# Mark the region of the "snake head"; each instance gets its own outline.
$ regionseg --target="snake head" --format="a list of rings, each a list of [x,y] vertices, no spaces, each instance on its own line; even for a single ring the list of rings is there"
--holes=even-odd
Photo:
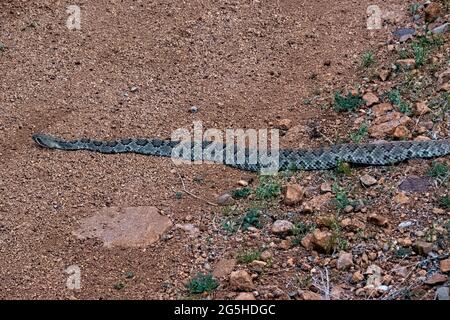
[[[49,135],[47,135],[38,133],[32,135],[32,139],[40,146],[46,148],[58,148],[59,146],[58,140],[55,138]]]

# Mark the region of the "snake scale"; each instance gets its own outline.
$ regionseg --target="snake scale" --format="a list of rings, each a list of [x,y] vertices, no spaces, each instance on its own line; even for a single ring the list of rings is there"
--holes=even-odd
[[[418,141],[403,141],[362,144],[340,144],[329,147],[310,150],[298,149],[278,149],[277,166],[277,171],[293,169],[304,170],[324,170],[334,168],[341,162],[364,165],[388,165],[415,158],[431,158],[445,156],[450,154],[450,139],[442,140]],[[109,154],[124,153],[133,153],[156,156],[182,158],[186,160],[200,160],[196,157],[194,152],[190,154],[188,159],[180,153],[175,152],[181,141],[153,139],[139,139],[135,138],[110,141],[99,141],[88,139],[81,139],[69,141],[39,133],[32,136],[33,140],[41,147],[65,150],[86,150]],[[230,147],[224,144],[215,144],[212,152],[204,152],[214,144],[210,141],[201,141],[197,142],[189,142],[186,146],[192,150],[200,148],[201,159],[212,162],[220,163],[246,171],[260,171],[268,163],[262,163],[259,156],[259,150],[251,149],[240,149],[234,145]],[[237,161],[239,149],[244,156],[244,161]],[[250,155],[257,155],[256,161],[250,161]],[[226,157],[225,152],[232,152],[231,159]]]

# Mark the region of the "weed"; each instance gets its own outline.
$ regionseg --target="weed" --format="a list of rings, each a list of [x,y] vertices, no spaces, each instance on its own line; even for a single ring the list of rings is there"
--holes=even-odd
[[[125,288],[125,284],[121,283],[123,282],[119,282],[115,284],[114,285],[114,289],[119,291],[120,290],[124,289]]]
[[[316,225],[312,223],[306,223],[300,222],[295,224],[293,229],[292,231],[294,238],[292,241],[293,245],[299,245],[302,239],[309,233],[313,231],[316,227]]]
[[[356,132],[350,133],[350,139],[355,143],[360,143],[365,136],[367,135],[368,131],[368,126],[366,122],[362,123]]]
[[[256,197],[261,200],[265,200],[278,197],[281,193],[281,187],[280,183],[272,178],[268,177],[261,177],[261,182],[257,189],[256,190]]]
[[[335,170],[336,174],[343,175],[350,175],[351,173],[351,168],[349,164],[343,161],[339,160],[338,162]]]
[[[411,115],[412,111],[411,105],[408,103],[402,100],[398,106],[400,112],[405,114],[406,115]]]
[[[6,50],[6,45],[1,42],[0,43],[0,52],[2,52]]]
[[[335,193],[335,200],[338,210],[342,210],[347,206],[351,204],[351,201],[348,199],[346,191],[335,183],[332,188],[334,193]]]
[[[410,248],[400,247],[395,251],[394,255],[396,258],[403,259],[411,255],[412,254],[412,250]]]
[[[416,66],[419,67],[424,65],[426,61],[427,55],[427,48],[424,46],[418,43],[413,43],[412,46],[415,62]]]
[[[250,208],[246,213],[243,219],[242,224],[242,228],[245,230],[252,226],[258,228],[262,227],[261,226],[260,219],[260,210],[257,208]]]
[[[236,258],[239,263],[243,263],[247,264],[252,262],[256,260],[260,260],[261,256],[261,251],[256,249],[252,249],[242,252],[239,253]]]
[[[216,289],[219,285],[219,283],[215,280],[211,274],[207,274],[199,273],[193,278],[192,278],[186,286],[190,293],[193,294],[200,294],[206,292],[211,292]]]
[[[363,105],[365,103],[361,96],[359,95],[354,96],[350,93],[346,96],[341,95],[339,92],[336,92],[334,96],[334,102],[333,106],[336,111],[339,112],[352,111]]]
[[[447,196],[445,196],[440,199],[440,206],[444,208],[445,209],[450,209],[450,198]]]
[[[181,192],[175,192],[175,198],[179,200],[180,199],[182,199],[183,193]]]
[[[368,68],[374,64],[375,63],[375,59],[373,53],[371,52],[367,52],[363,54],[361,64],[363,68]]]
[[[252,190],[249,188],[248,188],[244,187],[246,188],[241,188],[233,190],[232,193],[232,197],[235,199],[241,199],[246,198],[251,194]]]
[[[343,250],[343,251],[347,250],[348,246],[348,242],[345,238],[342,232],[342,230],[339,222],[336,218],[332,223],[331,227],[332,233],[332,239],[330,244],[330,248],[334,248],[338,250]]]
[[[396,89],[394,90],[389,91],[387,95],[390,102],[395,105],[399,105],[400,104],[402,100],[401,95],[399,90]]]
[[[450,166],[445,163],[440,162],[436,161],[433,161],[431,168],[428,169],[427,174],[429,176],[441,181],[446,181],[449,177],[449,170]]]

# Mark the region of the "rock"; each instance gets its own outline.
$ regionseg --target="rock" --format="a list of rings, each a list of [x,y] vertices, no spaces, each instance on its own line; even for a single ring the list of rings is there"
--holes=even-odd
[[[344,212],[347,213],[351,213],[354,209],[352,205],[347,205],[346,207],[345,205]]]
[[[431,180],[427,177],[409,176],[404,179],[399,185],[399,190],[407,192],[419,193],[423,193],[428,191],[430,189],[431,185]]]
[[[320,294],[307,290],[299,290],[298,292],[298,296],[300,300],[322,300],[322,296]]]
[[[199,109],[197,106],[191,106],[189,110],[191,113],[197,113]]]
[[[237,183],[239,186],[246,187],[249,185],[248,181],[244,180],[239,180]]]
[[[161,215],[156,207],[146,206],[141,207],[111,207],[105,208],[97,212],[93,216],[81,220],[79,229],[72,233],[79,239],[96,238],[101,239],[106,247],[145,247],[158,241],[163,234],[172,227],[172,222],[168,217]]]
[[[416,241],[413,246],[413,249],[417,254],[425,256],[429,253],[433,251],[433,244],[431,243],[426,242],[422,241],[418,240],[420,241]]]
[[[383,227],[388,227],[389,225],[389,220],[385,217],[372,213],[374,214],[370,214],[367,219],[369,223],[375,224],[375,225]]]
[[[409,197],[403,192],[398,192],[393,198],[394,202],[401,205],[408,204],[410,201]]]
[[[223,278],[228,276],[232,272],[236,265],[236,260],[234,259],[220,259],[216,265],[212,273],[215,278]]]
[[[364,230],[366,226],[365,225],[364,223],[356,219],[346,218],[345,218],[340,223],[343,228],[351,230],[356,232],[360,230]]]
[[[410,69],[415,67],[416,62],[415,59],[400,59],[395,62],[402,67]]]
[[[416,32],[416,30],[412,28],[397,28],[393,33],[394,37],[398,39],[400,42],[404,42],[408,40],[408,39],[412,39]]]
[[[367,174],[360,177],[360,182],[361,182],[363,186],[369,187],[374,185],[377,184],[377,180],[373,177]]]
[[[404,115],[397,112],[393,112],[377,118],[374,125],[369,128],[369,133],[371,137],[379,139],[383,138],[387,135],[391,135],[398,126],[405,126],[411,122],[411,120],[408,116],[404,116]]]
[[[289,130],[292,126],[292,120],[288,119],[281,119],[275,124],[275,128],[285,131]]]
[[[303,237],[301,241],[301,244],[305,249],[309,250],[313,249],[313,245],[312,241],[313,235],[310,233]]]
[[[330,202],[333,197],[332,193],[326,193],[317,196],[306,202],[304,202],[304,208],[308,207],[311,208],[312,211],[317,211],[319,210]]]
[[[341,252],[340,252],[336,265],[337,269],[340,270],[346,270],[350,268],[353,264],[353,257],[351,253],[348,253],[343,251]]]
[[[398,244],[403,247],[410,247],[412,244],[412,240],[408,238],[400,238],[402,239],[398,239]]]
[[[436,291],[436,298],[434,299],[441,300],[450,300],[450,288],[448,287],[439,287]]]
[[[238,270],[240,271],[235,271],[231,273],[229,281],[230,285],[233,290],[244,291],[253,291],[255,288],[251,277],[247,272],[243,270]]]
[[[373,105],[378,103],[379,101],[379,97],[374,94],[375,93],[369,92],[363,95],[363,99],[366,103],[366,106],[369,107],[373,106]]]
[[[425,15],[425,21],[428,22],[432,22],[436,20],[441,14],[441,7],[438,3],[434,2],[432,2],[426,6],[425,11],[424,9]]]
[[[409,129],[404,126],[399,126],[396,128],[395,129],[393,134],[394,138],[399,139],[405,139],[411,136],[411,131],[410,133]]]
[[[331,183],[327,182],[325,182],[321,184],[320,189],[321,193],[333,192],[332,191],[332,187]]]
[[[227,193],[225,193],[217,197],[216,201],[218,205],[225,206],[232,205],[236,202],[235,201],[231,195]]]
[[[426,114],[430,112],[431,110],[427,105],[425,102],[419,102],[415,104],[414,110],[414,114],[417,116],[425,115]]]
[[[131,87],[130,88],[130,92],[134,93],[138,91],[138,87],[137,86],[133,86]]]
[[[440,261],[440,270],[445,273],[448,272],[450,272],[450,258],[443,260]]]
[[[450,92],[450,83],[446,83],[444,84],[440,87],[440,91]]]
[[[440,215],[445,214],[445,210],[440,208],[435,207],[435,208],[432,209],[433,214]]]
[[[199,228],[196,227],[192,224],[177,224],[176,223],[175,228],[180,229],[189,234],[190,237],[194,237],[198,235],[200,231]]]
[[[266,261],[264,262],[270,261],[273,257],[273,255],[271,251],[270,250],[266,250],[262,252],[260,257],[262,261]]]
[[[428,137],[421,135],[419,137],[418,135],[415,139],[414,137],[414,141],[428,141],[432,140]]]
[[[388,103],[380,103],[382,104],[375,105],[371,110],[375,117],[379,117],[387,113],[388,112],[393,110],[393,108],[392,104]]]
[[[272,233],[276,234],[277,235],[285,235],[289,233],[293,230],[294,226],[290,221],[284,220],[278,220],[274,222],[272,226]]]
[[[391,71],[387,69],[383,69],[379,71],[378,75],[380,79],[380,80],[384,82],[388,80],[391,74]]]
[[[444,24],[439,26],[432,29],[431,32],[434,34],[443,34],[449,32],[450,28],[450,23],[446,23]]]
[[[406,221],[399,223],[398,228],[400,229],[404,229],[414,225],[414,222],[412,221]]]
[[[381,275],[382,273],[382,269],[378,266],[374,264],[368,267],[365,273],[370,276],[368,276],[365,288],[378,288],[382,283],[382,279]]]
[[[284,192],[284,203],[289,206],[293,206],[297,204],[301,203],[302,200],[304,195],[304,190],[301,186],[294,184],[290,184],[285,187]]]
[[[240,292],[234,299],[234,300],[238,300],[245,301],[256,300],[256,299],[253,293],[247,292]]]
[[[358,283],[364,280],[364,275],[359,271],[355,271],[357,272],[354,272],[352,276],[352,280],[350,280],[354,283]]]
[[[281,243],[278,244],[278,248],[279,248],[283,250],[287,250],[291,248],[292,247],[292,243],[291,240],[287,239],[285,239],[279,242]]]
[[[267,265],[267,263],[263,261],[255,260],[251,262],[249,266],[252,271],[260,273],[263,272],[264,269]]]
[[[425,280],[425,284],[431,285],[435,285],[444,283],[447,281],[448,277],[444,275],[439,273],[435,273],[430,277]]]
[[[316,229],[312,234],[311,242],[314,249],[320,252],[327,253],[329,253],[333,251],[335,245],[334,240],[333,234],[331,232],[327,231],[322,231],[318,229]]]
[[[440,74],[439,74],[438,78],[438,82],[441,86],[442,85],[449,82],[450,80],[450,68],[448,68],[448,69]]]

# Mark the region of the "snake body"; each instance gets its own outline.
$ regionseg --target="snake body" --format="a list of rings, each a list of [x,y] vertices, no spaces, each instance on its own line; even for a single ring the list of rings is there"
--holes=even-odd
[[[261,161],[262,150],[243,148],[207,141],[189,142],[183,146],[188,149],[201,151],[183,154],[178,150],[181,145],[180,141],[153,139],[140,139],[134,138],[111,141],[99,141],[88,139],[81,139],[69,141],[43,134],[35,134],[31,137],[40,147],[65,150],[85,150],[109,154],[126,153],[133,153],[164,157],[174,157],[192,161],[203,160],[223,164],[243,170],[250,171],[259,171],[268,165],[268,161]],[[297,169],[298,170],[323,170],[335,168],[341,162],[364,165],[388,165],[415,158],[432,158],[450,155],[450,139],[442,140],[416,141],[401,141],[381,143],[357,144],[340,144],[329,147],[310,150],[300,149],[279,149],[277,156],[277,171]],[[239,156],[243,156],[243,161],[239,161]]]

